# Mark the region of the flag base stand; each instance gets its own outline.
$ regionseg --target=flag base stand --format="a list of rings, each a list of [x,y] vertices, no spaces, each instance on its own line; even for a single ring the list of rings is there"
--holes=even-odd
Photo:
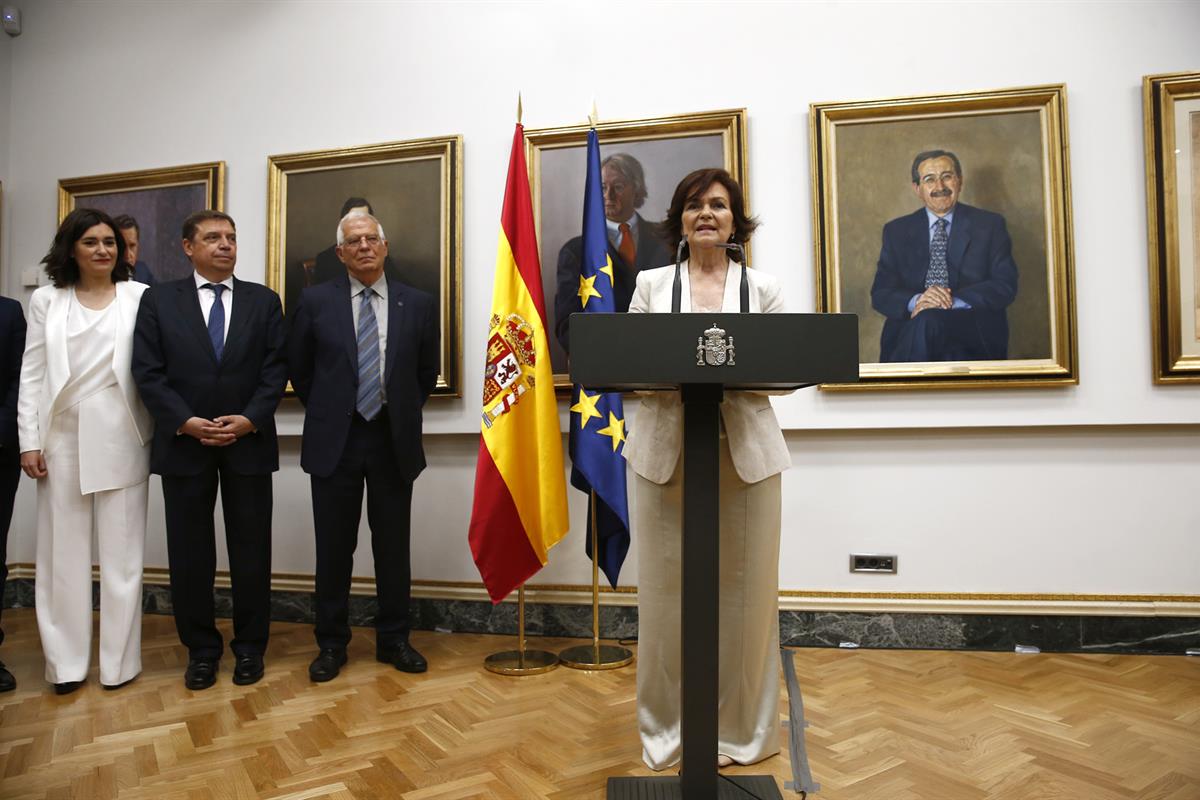
[[[548,651],[527,649],[525,645],[524,617],[525,618],[524,584],[518,588],[518,649],[495,653],[485,657],[484,668],[493,673],[511,676],[520,676],[540,674],[555,669],[560,661],[555,654]]]
[[[599,571],[597,559],[598,549],[598,534],[596,505],[597,499],[593,489],[590,496],[591,522],[591,549],[593,566],[592,599],[593,623],[593,639],[592,644],[573,646],[560,651],[558,657],[562,664],[570,668],[585,670],[605,670],[623,667],[631,663],[633,659],[633,652],[625,647],[601,644],[599,634]]]
[[[560,651],[558,658],[562,665],[571,668],[585,670],[599,670],[616,669],[630,664],[634,658],[631,650],[625,647],[593,643],[586,645],[573,646]]]
[[[541,650],[525,650],[505,651],[492,654],[486,657],[484,665],[488,671],[498,674],[513,676],[533,675],[547,672],[558,667],[559,659],[554,653]]]

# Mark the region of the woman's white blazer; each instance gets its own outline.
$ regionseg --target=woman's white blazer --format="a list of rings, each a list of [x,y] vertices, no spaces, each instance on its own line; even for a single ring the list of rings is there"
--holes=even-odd
[[[768,397],[762,393],[735,391],[725,393],[720,409],[734,467],[742,482],[755,483],[790,467],[790,454]],[[639,475],[655,483],[666,483],[673,476],[682,448],[682,404],[679,392],[657,392],[641,396],[641,406],[630,429],[624,452],[628,464]],[[638,272],[635,292],[629,308],[630,313],[670,312],[674,265]],[[749,288],[749,312],[767,313],[784,311],[780,288],[774,277],[750,268],[747,272]],[[740,266],[731,263],[723,298],[722,313],[737,313],[740,309]],[[683,262],[681,312],[691,312],[688,264]]]
[[[56,402],[69,377],[70,372],[67,345],[67,317],[73,287],[42,286],[30,298],[27,342],[22,364],[18,405],[18,431],[21,451],[44,450],[52,418],[57,411]],[[131,372],[131,357],[134,327],[142,293],[149,287],[143,284],[129,280],[116,283],[117,328],[113,359],[113,369],[138,441],[121,442],[116,452],[123,458],[146,459],[144,447],[153,434],[153,420],[142,403]],[[79,437],[109,438],[115,431],[102,429],[80,429]]]

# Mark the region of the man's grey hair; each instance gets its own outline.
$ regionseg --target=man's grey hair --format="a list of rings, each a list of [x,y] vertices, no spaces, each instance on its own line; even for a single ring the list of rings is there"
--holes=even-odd
[[[641,208],[647,196],[643,167],[635,157],[626,153],[615,153],[603,159],[601,167],[612,166],[632,184],[634,189],[634,208]]]
[[[378,230],[378,234],[381,240],[387,241],[386,235],[380,222],[371,214],[364,211],[357,207],[349,212],[339,221],[336,234],[336,245],[341,246],[344,242],[343,225],[349,220],[360,217],[364,217],[375,222]]]

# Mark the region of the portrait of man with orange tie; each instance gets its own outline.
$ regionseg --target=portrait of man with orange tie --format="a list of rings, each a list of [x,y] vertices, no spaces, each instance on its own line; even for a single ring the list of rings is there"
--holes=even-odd
[[[646,200],[647,192],[643,167],[637,159],[626,153],[613,153],[602,160],[601,173],[609,251],[614,273],[615,307],[618,312],[627,312],[635,288],[637,272],[675,262],[674,255],[659,233],[657,224],[645,220],[638,212]],[[565,352],[569,346],[569,315],[583,309],[578,295],[582,237],[576,236],[568,241],[560,250],[557,263],[555,309],[555,335]]]

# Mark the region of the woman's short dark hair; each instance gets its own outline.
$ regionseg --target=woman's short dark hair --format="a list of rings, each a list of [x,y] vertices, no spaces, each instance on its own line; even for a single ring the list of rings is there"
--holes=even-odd
[[[703,194],[715,183],[722,185],[729,194],[734,225],[731,241],[740,244],[745,244],[759,225],[758,218],[746,216],[744,196],[738,183],[724,168],[705,168],[694,171],[683,178],[676,188],[666,218],[660,226],[663,235],[670,246],[675,247],[683,236],[682,217],[687,201]],[[688,258],[688,247],[685,242],[683,249],[683,257]],[[731,252],[732,257],[737,257]]]
[[[42,261],[47,275],[56,288],[64,288],[78,283],[80,276],[79,268],[74,258],[74,246],[90,228],[100,224],[107,225],[113,232],[117,252],[110,278],[114,283],[131,279],[133,269],[126,261],[126,245],[114,220],[106,212],[88,208],[77,208],[70,212],[60,225],[50,249]]]

